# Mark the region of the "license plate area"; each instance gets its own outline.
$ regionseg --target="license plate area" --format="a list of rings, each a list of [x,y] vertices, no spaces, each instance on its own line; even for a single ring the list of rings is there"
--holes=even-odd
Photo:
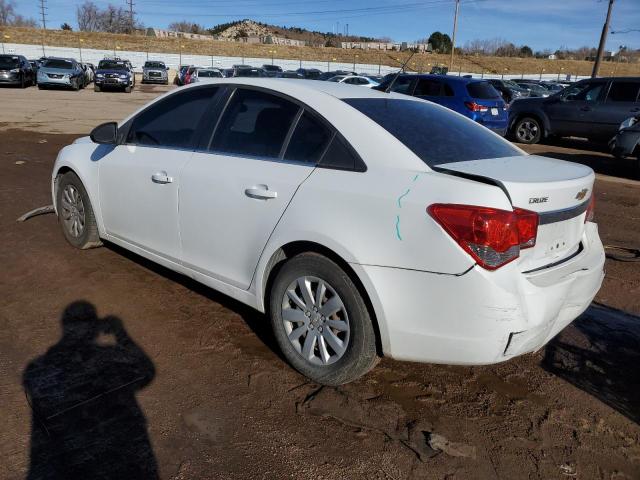
[[[491,115],[494,116],[498,116],[499,112],[498,108],[496,107],[492,107],[490,110]]]

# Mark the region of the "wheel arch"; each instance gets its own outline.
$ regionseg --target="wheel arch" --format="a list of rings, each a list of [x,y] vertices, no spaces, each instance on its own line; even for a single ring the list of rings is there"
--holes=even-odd
[[[536,111],[524,111],[516,114],[510,122],[509,131],[512,135],[516,124],[523,118],[528,117],[532,118],[540,122],[542,129],[542,138],[546,138],[551,132],[550,124],[547,117],[542,112]]]
[[[383,355],[384,351],[388,350],[388,334],[377,296],[371,283],[363,271],[347,261],[333,249],[315,241],[303,240],[289,242],[275,249],[271,255],[260,275],[256,275],[256,279],[261,280],[256,282],[256,293],[259,310],[268,311],[269,293],[274,280],[277,274],[286,261],[296,255],[303,253],[316,253],[324,256],[336,263],[351,279],[364,300],[370,315],[376,335],[376,348],[379,355]]]

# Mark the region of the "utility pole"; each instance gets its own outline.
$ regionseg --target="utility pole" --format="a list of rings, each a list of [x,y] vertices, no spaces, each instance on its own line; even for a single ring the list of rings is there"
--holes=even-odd
[[[600,66],[602,60],[604,49],[606,44],[606,40],[609,28],[611,14],[614,0],[609,0],[609,2],[606,19],[603,27],[601,35],[598,49],[592,73],[592,78],[597,77],[599,72]]]
[[[449,71],[453,70],[453,63],[455,48],[455,44],[457,28],[457,23],[459,10],[459,6],[460,0],[454,0],[456,1],[454,18],[454,22],[452,38],[451,53],[449,65]]]
[[[43,57],[47,56],[46,55],[45,50],[45,46],[46,24],[46,11],[45,0],[40,0],[40,9],[42,24],[42,47]]]
[[[133,0],[126,0],[127,5],[128,3],[129,11],[129,15],[130,31],[129,33],[133,34],[134,32],[134,11],[133,9],[134,5]]]

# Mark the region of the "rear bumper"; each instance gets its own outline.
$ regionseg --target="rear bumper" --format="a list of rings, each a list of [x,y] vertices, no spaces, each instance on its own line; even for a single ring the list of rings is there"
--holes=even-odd
[[[604,275],[604,250],[598,235],[596,224],[588,223],[582,240],[583,250],[576,256],[556,266],[528,274],[519,271],[517,261],[492,273],[477,266],[460,275],[444,275],[384,267],[362,266],[375,291],[376,302],[384,320],[381,330],[388,337],[383,339],[384,354],[402,360],[451,364],[491,364],[540,349],[587,308],[599,289]]]

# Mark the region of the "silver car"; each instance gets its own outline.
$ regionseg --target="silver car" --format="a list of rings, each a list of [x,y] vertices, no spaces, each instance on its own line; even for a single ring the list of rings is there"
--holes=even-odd
[[[85,86],[84,79],[85,72],[80,65],[75,59],[65,58],[58,58],[50,57],[45,60],[38,71],[37,78],[38,88],[41,89],[49,87],[64,87],[71,88],[76,91]]]
[[[143,67],[143,72],[142,83],[154,83],[168,85],[168,67],[166,67],[165,63],[160,61],[146,61]]]

